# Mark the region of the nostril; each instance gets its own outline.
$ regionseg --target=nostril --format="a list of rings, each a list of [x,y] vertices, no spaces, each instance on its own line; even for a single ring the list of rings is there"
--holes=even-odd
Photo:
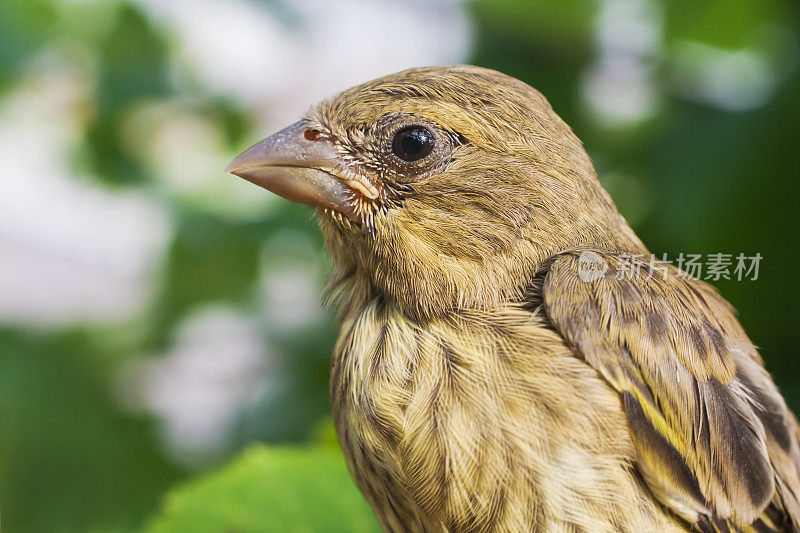
[[[321,135],[321,133],[319,130],[310,128],[305,130],[303,134],[305,139],[310,141],[314,141],[318,140]]]

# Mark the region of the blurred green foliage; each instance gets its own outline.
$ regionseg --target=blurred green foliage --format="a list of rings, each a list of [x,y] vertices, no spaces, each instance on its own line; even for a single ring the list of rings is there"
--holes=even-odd
[[[165,500],[163,513],[144,530],[148,533],[214,533],[222,531],[265,532],[283,531],[288,532],[380,532],[375,517],[353,484],[340,453],[325,448],[271,448],[247,449],[236,461],[220,472],[204,476],[169,494]]]
[[[165,485],[179,478],[179,473],[165,461],[153,445],[151,424],[122,414],[109,401],[107,387],[109,369],[103,360],[107,355],[100,352],[85,333],[76,331],[46,337],[3,331],[0,335],[0,405],[2,409],[0,432],[2,499],[3,520],[12,531],[50,531],[77,530],[91,526],[113,529],[123,524],[133,525],[155,505],[158,493]]]
[[[194,112],[217,125],[231,154],[258,138],[249,116],[238,104],[195,85],[176,85],[166,68],[173,50],[170,36],[135,4],[124,1],[83,3],[40,0],[0,1],[0,99],[20,80],[27,63],[45,48],[88,51],[96,71],[93,110],[84,140],[75,150],[74,164],[109,189],[144,188],[157,189],[174,220],[174,235],[168,249],[159,290],[144,317],[131,324],[109,326],[79,325],[48,329],[0,323],[0,499],[4,524],[10,532],[134,531],[146,525],[151,533],[179,531],[371,531],[377,528],[336,452],[319,448],[253,448],[218,473],[207,475],[168,459],[151,416],[123,409],[115,391],[120,369],[138,358],[170,348],[177,326],[198,306],[222,302],[259,318],[259,255],[265,244],[287,233],[303,235],[309,251],[298,251],[289,244],[271,246],[270,254],[327,268],[321,240],[305,208],[281,202],[255,219],[231,217],[162,192],[150,169],[127,148],[122,122],[134,106],[180,95],[190,98]],[[613,197],[655,253],[761,253],[764,258],[758,281],[714,283],[740,311],[742,321],[795,412],[800,412],[800,331],[798,301],[797,187],[800,180],[800,75],[796,66],[800,9],[794,1],[737,0],[726,2],[675,1],[654,3],[664,20],[657,57],[648,58],[660,105],[646,120],[611,130],[593,116],[579,98],[586,69],[599,55],[595,29],[599,3],[585,0],[563,2],[494,0],[468,3],[476,33],[470,62],[504,71],[537,87],[584,141]],[[290,334],[269,331],[279,361],[280,385],[239,416],[233,442],[202,468],[219,465],[252,443],[308,443],[328,421],[327,382],[330,350],[335,336],[331,317],[327,316]],[[676,92],[676,60],[687,40],[726,51],[748,46],[750,36],[764,28],[784,38],[766,51],[781,77],[764,104],[732,111],[687,98]]]

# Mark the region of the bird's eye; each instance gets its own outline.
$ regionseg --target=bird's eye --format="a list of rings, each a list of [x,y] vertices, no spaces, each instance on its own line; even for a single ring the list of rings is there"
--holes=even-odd
[[[422,159],[431,153],[435,145],[435,138],[433,133],[428,129],[422,126],[413,125],[399,130],[395,135],[393,142],[393,153],[402,160],[408,162],[414,162]]]

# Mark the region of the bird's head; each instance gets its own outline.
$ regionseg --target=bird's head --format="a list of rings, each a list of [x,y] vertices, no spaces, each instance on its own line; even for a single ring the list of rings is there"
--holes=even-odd
[[[356,86],[315,107],[305,118],[248,149],[231,163],[227,170],[291,200],[314,205],[335,265],[333,278],[352,282],[391,299],[409,313],[418,316],[434,315],[459,306],[486,306],[520,295],[545,260],[560,251],[587,245],[612,250],[641,249],[641,245],[600,185],[588,155],[569,127],[556,115],[544,97],[525,83],[498,72],[471,66],[415,68]]]

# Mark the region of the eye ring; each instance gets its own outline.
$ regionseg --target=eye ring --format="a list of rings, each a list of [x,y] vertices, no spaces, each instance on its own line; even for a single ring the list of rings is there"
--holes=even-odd
[[[432,153],[436,145],[436,135],[428,128],[421,125],[411,125],[399,129],[394,135],[392,143],[392,150],[395,156],[401,160],[408,163],[418,162]]]

